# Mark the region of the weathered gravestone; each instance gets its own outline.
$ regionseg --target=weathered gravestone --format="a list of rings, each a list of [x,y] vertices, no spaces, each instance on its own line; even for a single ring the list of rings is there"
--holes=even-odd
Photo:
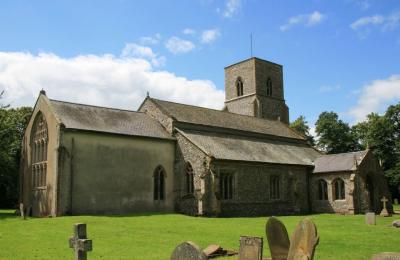
[[[386,204],[388,201],[388,200],[384,195],[382,199],[381,200],[381,201],[383,204],[383,208],[380,214],[380,216],[387,217],[391,216],[390,215],[388,211],[387,212]]]
[[[87,258],[87,253],[88,251],[92,251],[92,240],[88,239],[87,240],[86,224],[80,223],[78,223],[74,225],[74,236],[70,237],[69,242],[69,246],[74,249],[75,256],[74,259],[77,260],[86,260]]]
[[[376,254],[372,256],[372,260],[400,260],[400,253],[392,252],[386,252],[382,253]]]
[[[190,241],[186,241],[177,246],[174,250],[172,254],[170,259],[173,260],[208,260],[208,258],[201,249],[197,245]]]
[[[400,228],[400,220],[396,220],[392,222],[392,226],[398,228]]]
[[[26,219],[25,211],[25,207],[24,207],[23,203],[20,203],[19,212],[20,210],[20,215],[22,219]]]
[[[290,246],[290,242],[287,231],[284,225],[281,221],[274,217],[270,217],[266,225],[266,234],[271,254],[272,260],[285,260],[287,259]]]
[[[374,212],[370,212],[366,213],[365,217],[365,221],[367,225],[376,225],[376,216]]]
[[[263,238],[257,237],[241,236],[240,238],[239,259],[240,260],[262,260],[263,248]]]
[[[299,223],[293,233],[287,260],[302,259],[313,259],[315,248],[319,242],[319,238],[317,234],[317,230],[315,224],[310,220],[306,218]]]

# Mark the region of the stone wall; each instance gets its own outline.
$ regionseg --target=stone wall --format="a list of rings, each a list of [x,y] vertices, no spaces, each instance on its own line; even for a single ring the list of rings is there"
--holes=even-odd
[[[237,97],[236,82],[239,76],[243,83],[243,95],[255,94],[256,90],[255,88],[256,84],[255,73],[254,67],[255,68],[255,59],[250,59],[233,65],[232,65],[225,68],[225,100],[227,101]]]
[[[143,112],[149,115],[163,125],[166,130],[171,134],[173,130],[173,119],[170,117],[155,104],[151,99],[152,98],[146,98],[138,110],[139,112]]]
[[[245,96],[239,97],[229,101],[230,102],[225,102],[225,105],[229,112],[239,114],[251,116],[256,116],[255,105],[254,106],[255,99],[255,95],[247,95],[249,96]]]

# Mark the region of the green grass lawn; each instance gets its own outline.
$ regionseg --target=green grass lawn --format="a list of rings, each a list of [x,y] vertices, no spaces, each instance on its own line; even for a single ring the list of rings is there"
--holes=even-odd
[[[0,210],[0,259],[71,259],[73,254],[68,245],[68,238],[72,235],[74,223],[83,222],[88,224],[88,235],[93,241],[93,252],[89,252],[90,259],[129,259],[148,260],[155,259],[159,260],[168,259],[175,246],[184,241],[189,240],[193,241],[203,248],[209,244],[214,243],[219,244],[225,248],[238,250],[239,235],[263,236],[265,240],[264,251],[265,256],[270,255],[265,235],[266,217],[248,218],[201,218],[191,217],[175,214],[157,214],[126,216],[82,216],[51,218],[31,218],[24,220],[14,216],[12,210]],[[320,242],[316,250],[315,259],[371,259],[371,255],[378,252],[391,251],[400,251],[400,229],[389,227],[390,223],[395,219],[400,219],[400,215],[387,218],[377,217],[377,226],[370,226],[364,225],[364,215],[348,216],[323,214],[308,216],[316,223],[320,237]],[[298,216],[279,217],[285,224],[291,234],[296,225],[303,217]]]

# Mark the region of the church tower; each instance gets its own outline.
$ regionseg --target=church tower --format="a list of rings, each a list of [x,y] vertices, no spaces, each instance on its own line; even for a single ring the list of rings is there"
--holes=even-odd
[[[234,113],[275,120],[279,120],[289,125],[289,110],[284,100],[283,77],[282,66],[268,61],[254,57],[229,66],[225,68],[225,109],[230,112]]]

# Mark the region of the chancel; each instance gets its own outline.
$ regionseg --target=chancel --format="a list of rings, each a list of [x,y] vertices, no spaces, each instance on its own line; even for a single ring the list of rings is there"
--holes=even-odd
[[[178,212],[189,215],[208,216],[246,216],[306,214],[312,212],[323,212],[349,214],[363,213],[371,211],[379,213],[381,209],[380,197],[390,197],[387,184],[378,161],[369,150],[335,155],[325,155],[312,147],[304,136],[289,128],[289,109],[285,102],[283,79],[283,66],[254,57],[225,67],[225,105],[222,111],[171,102],[147,96],[137,111],[132,111],[73,103],[50,99],[41,91],[25,133],[22,150],[20,199],[31,216],[52,216],[90,214],[127,214],[145,212]]]

